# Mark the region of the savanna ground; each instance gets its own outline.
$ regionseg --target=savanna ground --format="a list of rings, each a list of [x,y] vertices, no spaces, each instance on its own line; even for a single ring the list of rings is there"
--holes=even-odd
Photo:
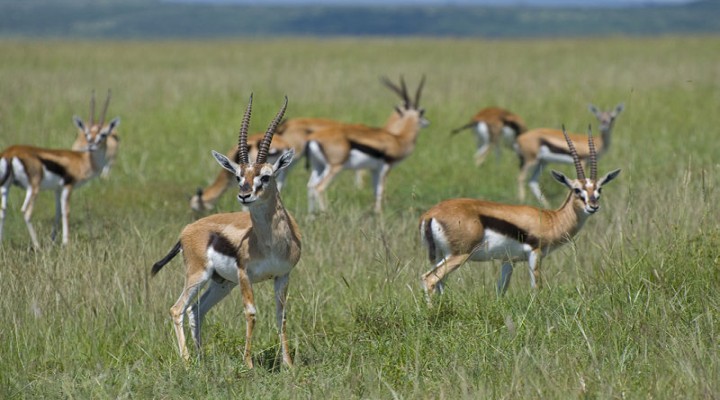
[[[0,147],[21,143],[68,148],[75,136],[71,115],[87,118],[90,90],[114,90],[109,116],[121,115],[121,156],[108,181],[93,181],[72,195],[71,244],[64,249],[48,240],[54,214],[52,193],[42,193],[33,219],[44,248],[33,252],[20,213],[22,191],[13,189],[0,259],[0,398],[131,398],[268,397],[277,398],[714,398],[720,396],[720,234],[718,223],[720,89],[720,38],[661,38],[529,41],[300,39],[196,42],[46,42],[0,41]],[[187,200],[196,187],[209,183],[219,169],[209,150],[225,151],[234,143],[248,95],[255,93],[252,131],[264,130],[286,93],[290,100],[288,116],[314,116],[381,125],[398,99],[377,81],[383,74],[395,79],[403,74],[413,90],[423,73],[428,81],[421,101],[432,124],[421,132],[415,152],[390,173],[383,217],[371,214],[371,189],[354,190],[352,174],[346,173],[330,188],[331,212],[310,220],[306,212],[306,171],[298,166],[291,173],[283,198],[303,230],[303,257],[291,276],[288,330],[297,367],[290,370],[279,367],[271,283],[255,285],[258,319],[254,340],[255,370],[248,370],[242,361],[245,325],[241,301],[237,291],[212,310],[203,326],[205,358],[185,364],[178,356],[168,311],[182,289],[184,269],[178,257],[150,281],[149,267],[170,249],[182,227],[193,220]],[[516,203],[517,157],[506,148],[498,161],[492,154],[480,169],[473,166],[474,139],[469,132],[453,137],[448,134],[483,106],[500,105],[521,114],[531,127],[566,125],[580,132],[595,119],[586,109],[589,102],[606,109],[624,101],[626,108],[616,123],[612,148],[599,162],[600,173],[622,167],[622,175],[605,189],[600,213],[591,218],[573,243],[544,259],[545,289],[530,291],[525,264],[520,264],[506,298],[495,298],[498,264],[467,264],[449,278],[446,292],[431,310],[424,305],[418,277],[431,267],[416,230],[419,213],[442,199],[465,196]],[[552,203],[558,206],[567,193],[545,173],[541,182]],[[217,211],[238,210],[233,194],[220,201]],[[554,166],[572,175],[571,166]]]

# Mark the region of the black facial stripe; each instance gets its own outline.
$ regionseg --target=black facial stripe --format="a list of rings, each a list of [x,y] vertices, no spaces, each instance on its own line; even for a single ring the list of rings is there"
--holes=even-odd
[[[510,238],[517,240],[522,243],[527,244],[534,248],[538,247],[539,243],[539,239],[531,235],[526,231],[511,223],[497,218],[486,216],[481,216],[480,218],[481,222],[486,229],[490,229]]]
[[[75,181],[72,175],[68,174],[68,173],[65,167],[51,160],[47,159],[40,158],[41,162],[46,169],[56,175],[60,176],[65,184],[71,184]]]
[[[224,236],[219,233],[211,232],[210,235],[208,246],[212,248],[217,252],[226,256],[233,257],[237,257],[237,248]]]
[[[396,159],[388,156],[382,151],[366,145],[352,141],[350,141],[350,145],[351,149],[359,151],[373,158],[381,159],[388,163],[393,163]]]

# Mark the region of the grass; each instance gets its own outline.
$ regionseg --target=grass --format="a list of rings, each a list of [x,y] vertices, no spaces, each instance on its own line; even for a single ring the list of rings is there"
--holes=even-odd
[[[108,181],[93,181],[72,195],[71,242],[65,249],[48,241],[54,213],[52,194],[42,193],[33,219],[44,248],[30,252],[27,232],[18,211],[23,193],[13,189],[0,256],[0,398],[139,398],[256,397],[267,398],[714,398],[720,396],[720,233],[717,204],[720,167],[716,127],[720,125],[717,37],[669,37],[654,39],[558,40],[504,41],[411,39],[260,40],[191,42],[134,42],[0,41],[0,146],[22,143],[68,148],[75,136],[70,116],[87,114],[90,90],[114,89],[109,116],[120,115],[121,156]],[[380,125],[398,99],[378,83],[378,76],[398,77],[402,73],[413,88],[424,73],[428,81],[421,101],[432,124],[421,133],[415,153],[391,172],[383,217],[371,215],[371,190],[355,191],[352,174],[346,173],[330,188],[331,212],[311,220],[306,213],[305,185],[308,174],[300,167],[291,172],[283,198],[303,230],[303,256],[292,276],[288,328],[297,368],[279,368],[271,284],[256,284],[258,319],[254,340],[255,370],[247,370],[242,361],[244,322],[240,297],[236,291],[210,313],[203,329],[205,358],[186,365],[178,358],[168,312],[182,288],[183,268],[177,259],[150,281],[149,267],[168,251],[183,226],[192,221],[187,199],[197,186],[209,183],[218,169],[208,150],[226,151],[233,143],[249,93],[254,92],[253,130],[264,130],[286,93],[290,100],[289,116],[321,116]],[[497,162],[492,154],[480,169],[473,166],[474,139],[468,133],[452,138],[448,134],[484,105],[502,105],[522,115],[530,126],[567,126],[578,131],[594,120],[586,108],[589,101],[605,109],[623,101],[627,105],[614,130],[613,148],[599,162],[599,173],[622,167],[623,173],[604,192],[602,208],[571,244],[546,258],[543,269],[547,284],[541,292],[532,292],[522,263],[506,298],[497,299],[494,290],[498,264],[468,264],[450,276],[446,293],[431,310],[423,302],[418,277],[431,267],[418,241],[417,220],[421,212],[444,198],[467,196],[516,203],[517,159],[507,148]],[[545,173],[541,182],[553,205],[561,202],[566,192]],[[240,208],[230,194],[217,205],[221,212]],[[571,166],[555,166],[569,174]]]

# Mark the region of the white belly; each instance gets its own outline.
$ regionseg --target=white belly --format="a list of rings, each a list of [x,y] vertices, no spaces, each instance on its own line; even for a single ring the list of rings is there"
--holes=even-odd
[[[507,237],[492,230],[486,228],[483,241],[476,251],[470,256],[470,260],[477,261],[501,260],[522,261],[526,261],[532,248],[530,245],[518,241]]]
[[[271,257],[264,259],[251,262],[247,270],[251,283],[260,282],[269,279],[285,275],[294,267],[284,260],[279,260]],[[207,255],[210,268],[224,279],[238,284],[238,270],[236,258],[215,251],[212,247],[208,249]]]
[[[501,134],[502,134],[502,138],[505,144],[509,146],[515,141],[516,137],[515,130],[507,126],[503,126]]]
[[[571,156],[566,154],[562,154],[554,153],[546,146],[541,146],[539,151],[538,158],[547,162],[561,163],[572,164],[573,160]]]
[[[24,188],[29,187],[29,178],[23,165],[18,158],[13,158],[12,163],[14,182]],[[40,189],[56,189],[61,187],[64,181],[61,176],[55,174],[43,167],[43,178],[40,183]]]
[[[380,169],[385,163],[383,160],[376,158],[370,156],[358,150],[354,149],[350,151],[350,155],[348,159],[344,164],[344,168],[349,169],[369,169],[373,170]]]

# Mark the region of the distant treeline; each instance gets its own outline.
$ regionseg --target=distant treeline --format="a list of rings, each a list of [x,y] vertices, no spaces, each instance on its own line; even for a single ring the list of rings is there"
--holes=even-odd
[[[196,4],[165,2],[105,0],[98,1],[0,0],[0,37],[47,37],[133,39],[160,38],[203,38],[289,36],[440,36],[506,38],[585,36],[681,34],[720,34],[720,0],[705,0],[683,5],[652,5],[628,8],[568,8],[451,6],[253,6],[222,4]]]

